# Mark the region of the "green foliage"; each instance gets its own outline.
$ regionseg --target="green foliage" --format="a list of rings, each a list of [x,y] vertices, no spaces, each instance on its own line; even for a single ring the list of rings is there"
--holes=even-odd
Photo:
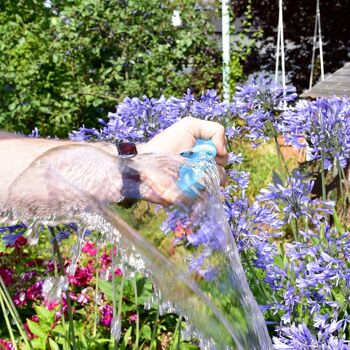
[[[43,0],[5,0],[0,3],[0,128],[28,132],[37,126],[43,135],[66,136],[69,131],[81,125],[95,126],[99,117],[105,117],[118,101],[127,96],[140,96],[181,95],[190,87],[197,93],[204,89],[218,87],[221,70],[220,56],[207,12],[197,6],[195,0],[121,0],[117,1],[101,0],[72,0],[68,1],[52,0],[50,8],[45,7]],[[173,27],[171,21],[172,14],[175,9],[179,10],[183,24],[179,27]]]
[[[258,148],[252,148],[250,144],[242,142],[233,145],[234,152],[243,154],[243,162],[238,168],[241,170],[250,172],[250,184],[246,191],[247,196],[250,200],[254,200],[256,195],[271,182],[274,169],[278,169],[278,159],[274,149],[273,144],[269,143],[262,145]]]

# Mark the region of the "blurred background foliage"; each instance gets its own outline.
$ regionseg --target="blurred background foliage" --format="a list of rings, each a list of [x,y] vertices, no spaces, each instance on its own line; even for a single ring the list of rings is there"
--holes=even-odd
[[[105,118],[124,97],[139,97],[182,96],[189,87],[197,96],[204,90],[214,88],[220,93],[222,88],[221,29],[221,0],[7,0],[1,0],[0,5],[0,129],[29,133],[37,126],[42,136],[53,136],[66,137],[68,132],[83,125],[87,127],[98,127],[98,118]],[[232,12],[230,81],[231,95],[235,90],[236,83],[245,80],[250,74],[260,72],[273,73],[275,68],[276,32],[278,17],[278,1],[235,0],[230,2]],[[300,93],[308,87],[311,60],[316,1],[284,0],[284,31],[286,47],[286,69],[288,80],[295,85]],[[344,14],[350,12],[350,0],[322,0],[320,4],[326,74],[333,72],[349,60],[350,33],[350,22]],[[172,26],[173,11],[179,11],[182,22],[180,26]],[[316,62],[315,81],[319,75],[319,62]]]
[[[205,9],[194,0],[50,0],[2,0],[0,7],[0,128],[28,133],[36,126],[42,135],[65,137],[69,131],[82,125],[89,127],[97,125],[98,118],[106,118],[109,111],[126,96],[181,96],[189,87],[196,93],[208,88],[220,88],[221,74],[221,55],[210,19],[213,12]],[[182,25],[176,28],[172,25],[173,10],[180,10]]]

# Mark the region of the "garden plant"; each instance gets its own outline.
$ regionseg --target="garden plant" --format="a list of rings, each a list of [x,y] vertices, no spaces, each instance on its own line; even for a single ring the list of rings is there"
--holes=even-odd
[[[136,142],[144,142],[176,121],[187,116],[218,121],[225,126],[229,149],[228,184],[222,191],[222,200],[230,227],[238,248],[250,287],[263,312],[275,349],[325,349],[350,350],[350,234],[348,230],[350,135],[350,100],[345,98],[318,99],[314,101],[298,100],[294,87],[283,89],[266,78],[260,77],[238,87],[231,103],[222,102],[215,91],[209,90],[197,98],[189,91],[181,98],[125,98],[108,117],[100,129],[83,127],[70,133],[71,139],[80,141],[132,139]],[[72,224],[53,227],[41,227],[40,236],[32,227],[20,222],[16,225],[0,227],[2,238],[0,258],[0,304],[3,316],[2,320],[0,349],[113,349],[117,346],[121,349],[197,349],[200,342],[187,334],[185,320],[175,313],[165,314],[157,303],[148,304],[153,292],[151,279],[139,274],[131,275],[113,263],[115,252],[112,246],[100,247],[96,232],[87,232],[75,272],[71,274],[68,268],[70,261],[69,247],[80,228]],[[171,247],[174,236],[190,243],[194,239],[183,224],[180,212],[155,211],[147,205],[140,203],[128,210],[119,209],[120,215],[127,220],[138,218],[137,229],[145,234],[154,245]],[[285,159],[279,140],[282,136],[284,145],[304,150],[306,155],[302,163]],[[270,172],[245,161],[244,155],[250,147],[265,160],[263,164]],[[119,331],[112,324],[113,307],[118,300]],[[69,284],[57,284],[66,275]],[[259,171],[266,177],[259,180]],[[250,177],[254,180],[253,189],[250,185]]]

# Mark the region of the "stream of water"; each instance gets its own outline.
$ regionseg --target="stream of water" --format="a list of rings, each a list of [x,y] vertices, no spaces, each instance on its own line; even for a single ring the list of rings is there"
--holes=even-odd
[[[91,146],[62,146],[46,153],[39,158],[15,180],[10,189],[8,197],[1,210],[2,221],[9,223],[19,220],[35,227],[38,223],[52,226],[64,223],[77,223],[81,229],[72,253],[72,262],[68,270],[73,273],[80,254],[86,228],[95,230],[100,233],[99,239],[101,244],[114,244],[118,249],[118,260],[129,274],[138,272],[150,277],[154,281],[155,289],[154,298],[148,303],[159,302],[163,312],[175,312],[184,317],[200,343],[202,349],[270,350],[272,346],[262,314],[249,288],[231,232],[222,205],[215,162],[207,157],[195,163],[180,157],[164,155],[140,155],[127,161],[115,158]],[[176,243],[172,257],[167,256],[121,219],[110,204],[122,199],[120,189],[124,179],[120,175],[123,170],[124,177],[136,171],[141,173],[140,198],[158,198],[160,202],[176,202],[169,210],[169,225],[183,232],[174,239]],[[195,200],[189,200],[178,188],[178,173],[185,162],[187,166],[199,169],[201,177],[201,189],[193,188],[198,194]],[[55,290],[67,288],[64,278],[57,285]],[[112,325],[113,334],[120,334],[118,322]],[[136,186],[134,177],[130,175],[128,185]],[[49,281],[47,288],[52,288],[54,281]]]

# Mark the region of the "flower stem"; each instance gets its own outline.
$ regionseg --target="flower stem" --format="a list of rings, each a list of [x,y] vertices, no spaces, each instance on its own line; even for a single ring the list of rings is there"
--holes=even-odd
[[[116,322],[119,317],[119,308],[118,311],[118,316],[116,313],[116,297],[115,278],[115,270],[116,266],[115,255],[115,246],[114,243],[111,250],[112,260],[111,270],[112,276],[112,294],[113,314],[113,322],[112,327],[115,327],[114,323]],[[113,346],[114,350],[118,349],[117,348],[117,342],[114,335],[112,333],[111,335],[111,339],[113,343]]]
[[[28,347],[32,350],[33,350],[33,348],[31,342],[30,342],[24,329],[23,324],[15,306],[3,280],[1,276],[0,277],[0,293],[13,319],[15,320],[18,330],[22,337],[27,347]]]
[[[66,326],[64,312],[61,313],[61,318],[63,329],[63,336],[64,340],[63,349],[65,350],[65,349],[69,350],[70,348],[69,337],[67,337]],[[52,255],[54,263],[54,276],[57,278],[59,274],[58,271],[57,260],[56,262],[55,255],[55,249],[53,246]],[[62,295],[60,295],[60,306],[63,312],[63,306]],[[51,238],[53,236],[52,234]]]
[[[73,320],[72,306],[68,290],[65,291],[67,306],[67,310],[69,318],[69,322],[70,326],[69,325],[70,335],[71,341],[73,346],[73,350],[77,350],[77,347],[75,337],[74,323]],[[53,239],[53,243],[60,267],[62,276],[65,276],[64,266],[62,258],[58,244],[56,239]],[[55,237],[54,233],[54,229],[53,227],[49,227],[49,229],[53,238]]]
[[[176,341],[176,349],[176,350],[180,350],[181,334],[181,328],[182,316],[179,316],[177,321],[173,336],[172,341],[171,350],[173,350],[175,347],[174,345]]]
[[[298,223],[296,218],[293,218],[291,222],[291,226],[293,234],[294,239],[297,243],[299,240],[299,232]]]
[[[94,337],[96,337],[97,331],[97,325],[98,309],[97,304],[98,300],[99,284],[99,272],[98,268],[99,254],[99,250],[96,254],[96,264],[95,283],[95,293],[94,314],[93,336]]]
[[[6,307],[5,307],[2,294],[0,294],[0,303],[2,311],[3,314],[6,322],[7,328],[11,339],[12,345],[13,343],[14,350],[17,350],[17,344],[15,340],[11,325],[10,321],[9,320]]]
[[[151,350],[153,349],[152,347],[157,335],[158,322],[160,313],[159,307],[158,305],[157,310],[156,317],[153,328],[152,332],[151,343]]]
[[[264,300],[269,301],[270,299],[267,294],[263,286],[260,282],[260,278],[258,277],[254,268],[251,264],[250,260],[246,251],[244,250],[242,250],[242,255],[244,259],[248,266],[249,271],[252,273],[254,281],[255,281],[258,288],[262,294],[264,298]]]
[[[321,154],[321,174],[322,192],[322,198],[325,202],[327,197],[326,192],[326,187],[325,180],[324,167],[325,159],[324,152],[322,149]]]
[[[135,299],[136,313],[136,337],[134,349],[138,350],[139,348],[139,317],[138,302],[138,298],[137,283],[136,274],[135,272],[133,279],[133,286]]]
[[[281,151],[280,145],[279,145],[278,141],[277,136],[274,136],[274,141],[276,149],[277,156],[278,156],[279,167],[282,172],[283,172],[283,168],[287,177],[288,175],[289,177],[290,173],[289,170],[283,155]]]

